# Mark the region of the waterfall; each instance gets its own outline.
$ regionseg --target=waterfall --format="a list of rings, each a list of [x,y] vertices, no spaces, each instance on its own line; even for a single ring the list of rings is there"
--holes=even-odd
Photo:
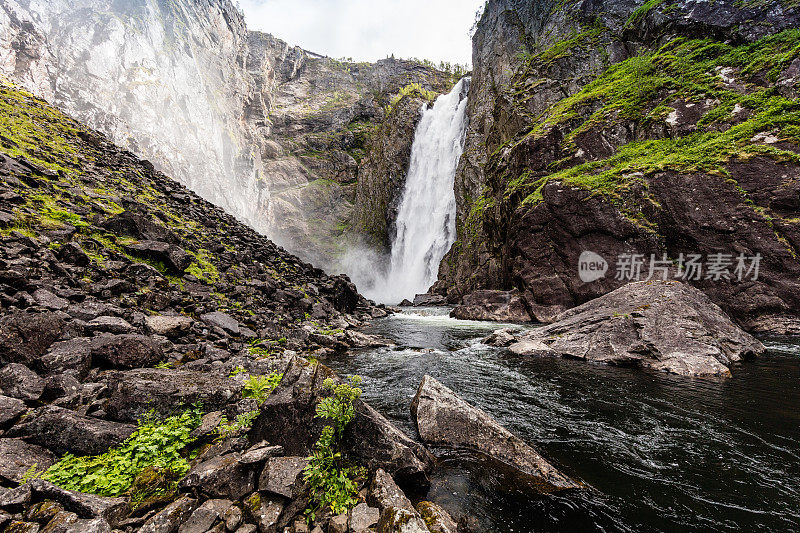
[[[370,296],[385,303],[396,304],[405,298],[412,298],[417,294],[426,292],[437,279],[440,262],[455,241],[456,233],[456,207],[454,180],[459,159],[463,152],[467,123],[466,110],[467,100],[466,95],[470,80],[464,77],[449,94],[440,96],[430,108],[426,107],[415,133],[408,173],[397,216],[396,229],[391,248],[391,262],[385,277],[376,284]]]

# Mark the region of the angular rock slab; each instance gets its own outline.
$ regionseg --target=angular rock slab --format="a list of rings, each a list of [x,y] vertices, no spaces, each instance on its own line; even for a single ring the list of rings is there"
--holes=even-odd
[[[510,291],[480,290],[464,296],[461,304],[452,310],[450,316],[457,319],[466,320],[475,320],[505,322],[530,322],[531,318],[526,308],[519,291],[515,290]]]
[[[612,292],[559,315],[553,324],[532,330],[508,348],[514,353],[520,355],[544,355],[568,357],[610,364],[636,366],[688,376],[730,376],[729,365],[759,355],[766,349],[761,343],[735,325],[725,313],[702,292],[688,285],[677,282],[652,281],[631,283]]]
[[[56,462],[56,456],[48,450],[34,444],[27,443],[19,439],[9,438],[0,438],[0,480],[5,480],[16,483],[20,482],[27,472],[34,466],[37,473],[47,469]]]
[[[426,375],[423,379],[410,407],[421,438],[426,443],[471,449],[481,453],[512,468],[533,480],[533,486],[537,491],[545,493],[566,489],[582,488],[580,484],[561,473],[529,445],[503,427],[483,410],[474,407],[460,398],[452,391],[433,378]]]

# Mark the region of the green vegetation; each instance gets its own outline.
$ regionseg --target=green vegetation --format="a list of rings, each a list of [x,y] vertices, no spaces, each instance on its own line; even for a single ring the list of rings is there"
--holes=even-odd
[[[243,414],[239,414],[234,422],[230,423],[226,417],[222,417],[219,424],[216,429],[217,436],[216,441],[218,442],[237,435],[244,431],[247,431],[252,425],[254,421],[258,416],[260,412],[259,410],[254,410]]]
[[[410,83],[400,89],[399,93],[393,97],[389,104],[387,105],[385,110],[387,115],[391,114],[401,100],[405,97],[420,97],[432,103],[438,95],[434,92],[424,88],[418,83]]]
[[[332,378],[326,379],[324,385],[332,395],[321,400],[316,409],[316,417],[331,421],[323,430],[315,446],[314,451],[304,472],[304,479],[311,486],[312,500],[311,506],[307,511],[309,518],[313,520],[317,511],[327,507],[334,514],[340,514],[348,511],[357,504],[358,484],[356,480],[364,474],[363,468],[346,465],[340,450],[342,437],[345,429],[355,415],[353,402],[363,394],[360,388],[361,378],[357,376],[352,376],[349,383],[335,384]]]
[[[152,472],[168,473],[167,478],[177,480],[190,469],[186,456],[187,448],[193,441],[189,434],[200,424],[202,412],[196,407],[159,421],[152,412],[141,419],[137,429],[123,444],[99,456],[77,457],[68,453],[41,476],[46,480],[67,489],[104,496],[120,496],[129,492],[138,476],[148,469]],[[148,495],[139,494],[140,500],[145,496],[153,496],[152,490]],[[161,487],[158,491],[167,492],[169,488]]]
[[[243,398],[254,398],[260,406],[279,384],[283,378],[283,374],[274,372],[267,376],[262,376],[254,375],[249,377],[245,382],[243,392]]]
[[[214,284],[218,282],[220,278],[219,272],[213,262],[214,256],[208,251],[204,249],[200,249],[196,252],[186,251],[195,257],[195,261],[187,268],[186,273],[193,275],[195,278],[208,284]]]

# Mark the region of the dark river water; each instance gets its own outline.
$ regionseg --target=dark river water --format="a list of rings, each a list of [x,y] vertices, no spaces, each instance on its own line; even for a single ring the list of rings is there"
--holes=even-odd
[[[469,516],[474,528],[483,531],[800,531],[800,341],[764,340],[770,351],[762,358],[734,368],[732,380],[693,379],[558,359],[525,359],[476,342],[499,325],[449,319],[443,309],[416,309],[375,322],[371,331],[394,339],[398,347],[366,351],[325,361],[340,373],[363,375],[364,398],[413,437],[416,431],[408,407],[424,374],[431,374],[472,404],[483,409],[538,450],[565,473],[591,486],[589,490],[547,497],[518,493],[501,475],[481,466],[467,453],[443,452],[444,463],[432,476],[432,486],[427,496],[447,509],[458,520]]]

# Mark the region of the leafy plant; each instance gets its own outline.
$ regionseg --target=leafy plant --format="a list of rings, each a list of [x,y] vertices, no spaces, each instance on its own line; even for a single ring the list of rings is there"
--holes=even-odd
[[[283,378],[283,374],[274,372],[267,376],[261,376],[255,375],[248,378],[244,384],[243,395],[244,398],[252,398],[256,400],[259,405],[264,402],[271,393],[280,383]]]
[[[189,469],[189,463],[183,455],[186,449],[194,440],[189,434],[200,425],[202,414],[198,406],[185,411],[181,414],[158,421],[152,411],[140,419],[137,430],[122,444],[101,455],[95,456],[77,457],[71,454],[66,455],[43,474],[42,478],[67,489],[104,496],[119,496],[128,492],[137,476],[145,469],[150,467],[171,472],[173,477],[181,478]]]
[[[306,511],[309,518],[313,520],[318,510],[327,507],[335,514],[347,512],[357,504],[358,485],[356,480],[365,473],[363,468],[345,464],[341,452],[341,441],[344,430],[352,420],[355,414],[353,402],[363,394],[360,388],[361,378],[353,375],[349,382],[336,385],[331,378],[325,380],[324,387],[333,394],[320,401],[316,410],[316,417],[331,421],[323,430],[315,446],[313,454],[309,459],[309,463],[304,470],[304,480],[309,483],[312,494],[312,506]]]
[[[223,417],[217,427],[216,431],[218,435],[216,439],[218,441],[224,440],[227,438],[235,435],[242,431],[250,428],[260,412],[259,410],[254,410],[249,412],[238,415],[235,421],[231,423],[228,421],[227,417]]]

